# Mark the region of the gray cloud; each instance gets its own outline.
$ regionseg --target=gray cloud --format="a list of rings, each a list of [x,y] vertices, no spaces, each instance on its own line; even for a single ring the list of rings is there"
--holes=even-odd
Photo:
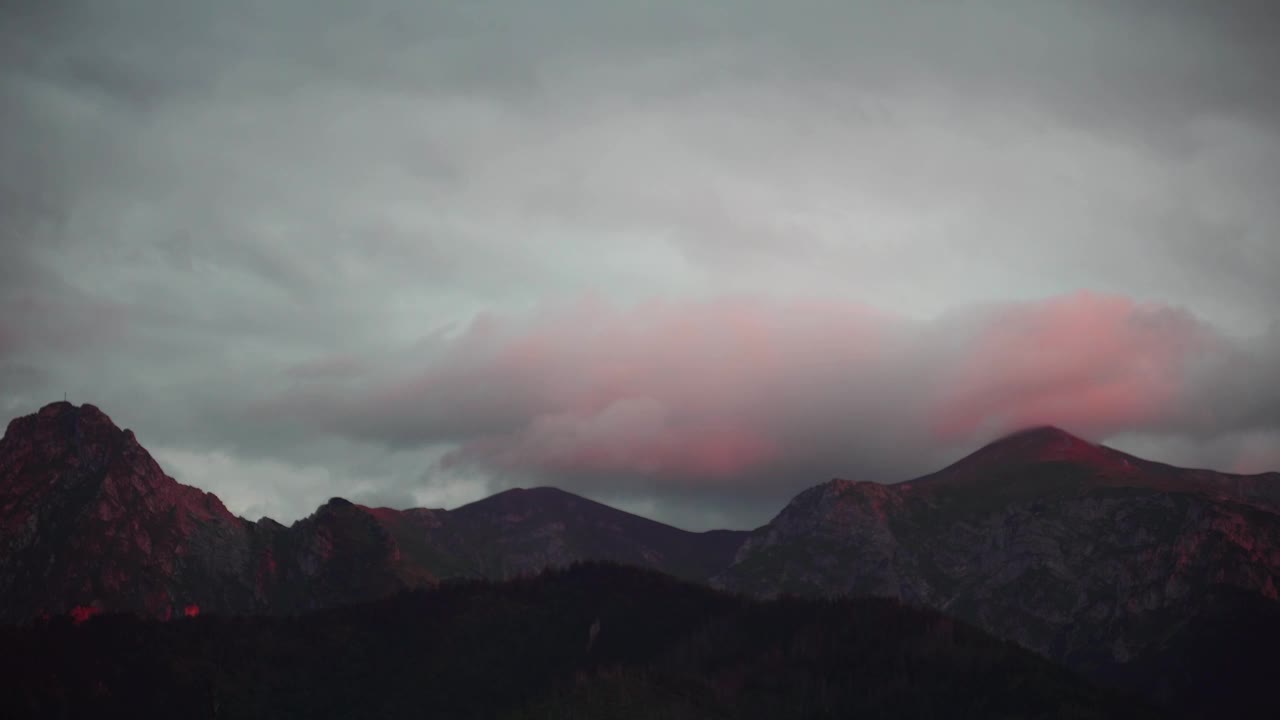
[[[1184,310],[1112,296],[1077,294],[1039,302],[964,308],[923,323],[856,305],[749,298],[618,307],[594,301],[547,309],[528,318],[482,318],[442,349],[421,354],[404,368],[385,367],[372,374],[375,382],[296,386],[263,405],[271,416],[391,449],[457,443],[434,468],[478,470],[498,487],[539,481],[634,502],[657,495],[713,510],[729,494],[761,516],[816,479],[835,475],[894,482],[922,474],[994,437],[1031,425],[1055,423],[1099,441],[1135,433],[1179,437],[1222,454],[1224,435],[1280,432],[1280,395],[1273,391],[1278,334],[1246,340],[1229,337]],[[1231,458],[1226,467],[1258,470],[1254,437],[1246,457]]]
[[[234,508],[296,518],[332,493],[452,503],[522,479],[469,469],[438,470],[438,459],[481,436],[522,431],[546,404],[521,378],[485,375],[486,384],[432,396],[445,409],[425,414],[405,398],[350,424],[351,407],[329,408],[330,420],[263,411],[279,397],[359,398],[453,358],[461,373],[474,355],[457,349],[482,314],[504,321],[594,294],[623,308],[659,299],[686,308],[715,297],[817,298],[905,319],[898,327],[931,327],[926,356],[903,355],[900,366],[938,373],[931,361],[986,303],[1027,303],[1089,289],[1186,309],[1227,348],[1204,356],[1180,406],[1210,408],[1195,418],[1151,425],[1124,440],[1206,464],[1260,463],[1276,425],[1269,369],[1275,367],[1280,163],[1277,15],[1265,2],[893,2],[585,3],[256,2],[172,3],[149,0],[29,2],[7,2],[0,26],[0,285],[0,407],[16,415],[61,395],[97,403],[209,489],[235,495]],[[857,428],[865,440],[855,454],[831,438],[766,488],[791,488],[822,480],[836,465],[891,478],[913,468],[897,450],[919,431],[907,424]],[[580,486],[671,518],[755,521],[762,511],[730,489],[613,488],[607,478]],[[836,393],[814,382],[803,405],[781,406],[787,442],[801,448]],[[889,405],[910,394],[887,382],[872,398]],[[644,409],[633,405],[625,422],[644,422]]]

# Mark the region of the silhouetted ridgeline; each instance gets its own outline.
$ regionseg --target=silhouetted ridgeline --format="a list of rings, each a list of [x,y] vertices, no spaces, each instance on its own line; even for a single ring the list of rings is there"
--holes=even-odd
[[[201,617],[166,623],[126,616],[98,616],[78,626],[66,618],[0,629],[0,704],[8,718],[152,717],[181,718],[814,718],[1152,718],[1161,716],[1133,700],[1097,688],[1025,650],[933,612],[908,608],[893,600],[744,599],[640,569],[591,564],[508,582],[462,581],[400,594],[388,600],[288,618]],[[590,627],[598,623],[598,636],[590,643]]]
[[[639,566],[751,596],[878,596],[936,609],[1060,663],[1096,683],[1115,685],[1195,716],[1246,713],[1271,704],[1271,651],[1280,643],[1280,474],[1246,476],[1166,466],[1085,441],[1055,428],[1036,428],[1001,439],[932,475],[895,485],[834,480],[799,493],[770,523],[753,531],[687,532],[555,489],[510,490],[453,510],[369,508],[335,498],[293,525],[235,517],[215,496],[169,478],[136,439],[94,406],[59,402],[11,422],[0,442],[0,623],[129,612],[160,620],[188,615],[281,616],[367,602],[458,578],[506,579],[586,560]],[[556,702],[587,705],[634,689],[650,680],[629,671],[618,678],[592,681]],[[310,667],[305,653],[280,659]]]

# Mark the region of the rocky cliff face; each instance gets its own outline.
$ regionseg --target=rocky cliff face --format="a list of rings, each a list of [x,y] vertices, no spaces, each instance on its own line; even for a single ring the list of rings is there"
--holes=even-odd
[[[894,597],[937,608],[1080,669],[1099,674],[1158,648],[1226,589],[1275,603],[1280,583],[1280,520],[1273,501],[1280,476],[1243,477],[1177,469],[1143,461],[1048,428],[1004,440],[935,475],[894,486],[836,480],[802,493],[768,525],[752,534],[739,551],[732,566],[712,579],[717,586],[763,595],[782,593],[875,595]]]
[[[129,431],[119,429],[96,407],[63,402],[11,422],[0,445],[0,621],[18,621],[43,615],[87,616],[107,611],[129,611],[162,618],[195,613],[288,613],[373,599],[449,577],[504,578],[583,560],[608,560],[654,568],[683,578],[701,580],[728,564],[746,532],[688,533],[550,488],[510,491],[453,511],[368,508],[336,498],[288,528],[267,518],[255,523],[233,516],[215,496],[176,482],[165,474]]]
[[[9,620],[75,611],[81,616],[109,609],[133,609],[163,618],[197,605],[220,610],[247,610],[238,593],[249,548],[247,525],[228,511],[216,497],[167,478],[130,432],[116,428],[96,407],[54,403],[34,415],[12,420],[0,445],[0,598],[0,619]]]

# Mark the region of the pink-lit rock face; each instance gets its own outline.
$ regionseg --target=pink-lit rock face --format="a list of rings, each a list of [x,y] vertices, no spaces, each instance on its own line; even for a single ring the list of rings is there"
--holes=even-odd
[[[3,610],[7,617],[24,616],[30,604],[44,602],[50,609],[88,607],[103,611],[130,610],[161,616],[169,605],[174,586],[236,582],[240,554],[247,550],[245,527],[214,495],[180,484],[166,476],[128,430],[121,431],[96,406],[53,403],[36,414],[11,421],[0,447],[0,592],[8,597]]]
[[[71,608],[68,614],[76,624],[80,624],[88,620],[93,617],[102,613],[101,609],[88,606],[78,606],[80,605]]]
[[[136,612],[165,620],[202,611],[217,613],[292,612],[380,598],[404,588],[432,584],[441,576],[508,576],[587,559],[612,560],[656,567],[689,579],[701,579],[728,562],[740,535],[722,532],[705,538],[556,491],[512,494],[524,520],[511,524],[509,514],[488,513],[483,502],[456,511],[371,509],[336,498],[289,528],[267,519],[254,523],[232,516],[216,497],[168,478],[128,431],[121,431],[95,407],[56,403],[33,415],[13,420],[0,444],[0,622],[71,613]]]
[[[366,537],[379,538],[376,519],[363,512],[354,512],[355,526],[320,512],[316,521],[302,524],[293,533],[269,520],[252,524],[232,515],[216,497],[168,478],[128,430],[120,430],[97,407],[55,403],[33,415],[13,420],[0,444],[0,596],[0,619],[16,620],[34,616],[33,608],[45,608],[83,618],[99,612],[128,611],[168,620],[176,611],[189,618],[203,610],[224,613],[258,612],[327,605],[385,595],[400,587],[395,573],[378,562],[396,554],[394,546],[353,566],[385,572],[389,582],[374,583],[330,563],[367,545]],[[425,570],[414,575],[419,582],[432,578]]]

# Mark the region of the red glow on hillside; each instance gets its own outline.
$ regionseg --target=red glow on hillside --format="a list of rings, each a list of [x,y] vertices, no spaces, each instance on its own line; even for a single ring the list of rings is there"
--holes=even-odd
[[[266,591],[266,586],[269,581],[273,581],[277,574],[277,564],[272,551],[268,548],[259,560],[255,575],[255,586],[259,595],[264,595]]]
[[[92,617],[102,614],[102,609],[89,606],[75,606],[68,612],[75,624],[80,624],[87,621]]]
[[[384,507],[365,507],[364,510],[381,522],[395,522],[401,518],[402,511]],[[272,568],[274,572],[274,563]]]
[[[183,613],[185,617],[191,618],[199,616],[200,612],[200,607],[196,604],[190,604],[185,607]]]

